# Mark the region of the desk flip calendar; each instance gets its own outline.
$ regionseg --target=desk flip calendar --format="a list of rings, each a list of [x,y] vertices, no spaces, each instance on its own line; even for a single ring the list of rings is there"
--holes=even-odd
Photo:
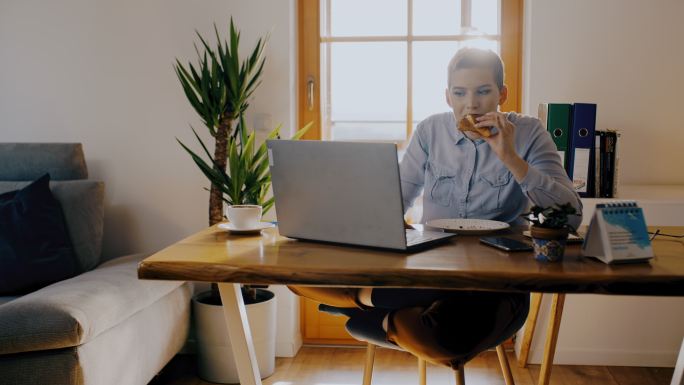
[[[646,261],[654,256],[642,209],[633,201],[621,201],[621,202],[597,204],[596,209],[590,223],[582,249],[583,255],[595,257],[608,264],[615,263]]]

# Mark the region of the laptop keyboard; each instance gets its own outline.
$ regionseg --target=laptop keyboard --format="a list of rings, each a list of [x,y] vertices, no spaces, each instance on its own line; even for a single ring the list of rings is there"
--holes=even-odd
[[[417,244],[429,241],[440,238],[444,235],[438,232],[422,232],[417,230],[413,230],[407,229],[406,234],[407,246],[411,246]]]

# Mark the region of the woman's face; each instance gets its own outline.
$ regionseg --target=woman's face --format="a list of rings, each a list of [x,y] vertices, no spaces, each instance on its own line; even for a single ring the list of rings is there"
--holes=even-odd
[[[493,73],[490,69],[478,68],[462,68],[453,72],[450,78],[450,83],[446,93],[446,98],[448,105],[452,108],[454,116],[457,122],[464,116],[468,114],[482,115],[488,112],[497,111],[498,106],[506,100],[507,93],[506,86],[501,90],[497,87]],[[470,139],[476,139],[482,137],[474,132],[464,132]]]

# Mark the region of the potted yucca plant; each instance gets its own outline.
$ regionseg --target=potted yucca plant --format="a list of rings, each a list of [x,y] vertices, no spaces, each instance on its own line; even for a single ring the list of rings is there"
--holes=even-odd
[[[204,38],[197,32],[203,52],[196,47],[199,62],[185,66],[176,60],[175,70],[188,100],[202,119],[214,141],[213,154],[192,126],[192,131],[202,150],[200,156],[179,140],[180,144],[210,182],[209,224],[213,225],[223,220],[223,204],[254,204],[262,206],[265,213],[273,206],[273,198],[266,198],[271,182],[265,141],[257,146],[255,132],[246,127],[244,115],[250,97],[259,84],[265,61],[263,42],[260,38],[248,58],[241,62],[238,53],[240,35],[231,18],[229,42],[220,40],[218,29],[214,26],[218,46],[212,48]],[[193,306],[197,336],[199,374],[202,378],[219,383],[238,383],[238,376],[226,328],[217,285],[212,283],[212,290],[197,294],[193,299]],[[271,375],[275,368],[275,335],[276,299],[272,291],[245,285],[242,290],[260,372],[262,378]],[[280,125],[268,134],[266,139],[279,138]],[[306,132],[308,126],[296,132],[294,138],[299,138]]]
[[[578,215],[575,208],[569,203],[547,207],[533,206],[529,212],[521,215],[523,218],[531,223],[530,230],[534,245],[535,257],[538,260],[548,262],[561,261],[564,254],[568,233],[577,231],[569,222],[569,217]]]
[[[216,24],[214,27],[217,43],[216,49],[212,48],[200,34],[196,32],[204,50],[202,53],[196,45],[198,64],[189,63],[185,66],[177,59],[174,68],[188,100],[202,119],[215,141],[214,154],[211,165],[216,173],[226,172],[229,139],[236,139],[245,128],[243,117],[250,97],[261,82],[260,78],[265,64],[264,49],[265,45],[261,37],[247,59],[241,62],[238,51],[240,35],[231,18],[230,25],[230,41],[221,41]],[[210,178],[209,224],[213,225],[223,220],[223,200],[221,188]]]

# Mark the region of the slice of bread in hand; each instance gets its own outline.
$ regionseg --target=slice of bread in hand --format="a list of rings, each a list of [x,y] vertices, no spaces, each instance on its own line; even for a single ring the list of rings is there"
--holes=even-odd
[[[477,115],[467,114],[458,122],[458,129],[462,131],[470,131],[479,133],[482,137],[490,137],[491,135],[490,128],[486,127],[475,127]]]

